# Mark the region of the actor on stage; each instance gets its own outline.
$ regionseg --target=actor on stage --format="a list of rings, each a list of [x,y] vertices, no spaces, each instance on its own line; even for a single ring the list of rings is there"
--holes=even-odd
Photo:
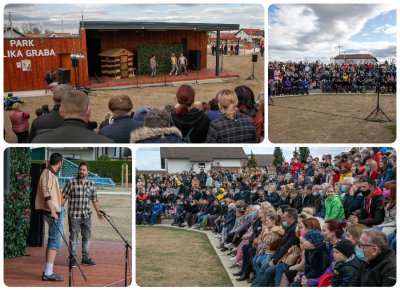
[[[152,55],[150,59],[150,65],[152,72],[152,74],[151,74],[153,78],[156,77],[158,64],[156,60],[156,59],[155,55]]]
[[[53,153],[50,157],[50,164],[42,173],[39,180],[35,202],[35,208],[37,211],[42,212],[49,227],[48,232],[48,241],[46,251],[46,262],[45,269],[42,275],[42,281],[64,281],[64,277],[53,271],[54,261],[58,250],[60,250],[62,242],[62,238],[61,234],[63,231],[64,211],[63,202],[57,175],[62,167],[63,162],[62,155],[58,153]]]
[[[84,162],[79,164],[79,169],[78,176],[69,181],[64,188],[63,193],[64,200],[68,202],[68,211],[69,233],[71,251],[76,258],[77,241],[80,230],[82,235],[82,264],[84,265],[93,266],[97,264],[92,260],[89,255],[89,251],[91,234],[91,213],[89,201],[91,201],[100,221],[104,220],[103,216],[100,212],[95,185],[95,183],[87,178],[88,172],[88,164]],[[76,261],[72,259],[72,267],[76,266]]]
[[[175,71],[175,76],[176,74],[177,76],[178,72],[177,57],[176,56],[173,52],[170,59],[171,59],[171,61],[172,69],[169,75],[171,76]]]
[[[188,63],[187,58],[182,54],[184,53],[181,53],[179,59],[178,58],[179,68],[179,73],[183,71],[182,70],[186,73],[184,74],[187,75],[187,71],[186,68]]]

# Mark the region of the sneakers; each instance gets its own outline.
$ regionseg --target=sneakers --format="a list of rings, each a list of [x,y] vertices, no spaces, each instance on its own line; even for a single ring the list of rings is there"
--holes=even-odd
[[[72,260],[74,261],[71,261],[71,267],[76,268],[74,267],[78,267],[77,266],[76,260]]]
[[[97,263],[90,258],[86,258],[88,259],[82,259],[81,265],[82,263],[82,265],[91,266],[95,266],[96,264]]]
[[[55,272],[54,272],[50,275],[45,275],[45,272],[43,272],[42,277],[42,281],[60,281],[58,282],[64,281],[64,277],[62,275],[58,274]]]

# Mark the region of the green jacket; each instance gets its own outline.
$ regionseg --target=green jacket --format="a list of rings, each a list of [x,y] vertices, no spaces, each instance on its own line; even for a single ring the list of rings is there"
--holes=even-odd
[[[340,196],[339,196],[335,194],[332,198],[326,198],[325,203],[325,207],[326,211],[325,216],[325,220],[333,219],[336,220],[340,220],[345,219],[345,217],[343,205]]]

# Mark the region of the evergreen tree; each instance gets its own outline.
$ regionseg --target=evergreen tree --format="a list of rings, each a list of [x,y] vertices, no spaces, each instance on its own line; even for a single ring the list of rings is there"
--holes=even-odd
[[[283,157],[283,152],[281,147],[275,147],[273,155],[274,156],[273,163],[276,167],[281,165],[285,160],[284,155]]]
[[[300,155],[299,150],[298,152],[297,147],[295,147],[295,150],[293,152],[293,158],[297,158],[298,159]]]
[[[257,167],[257,162],[254,155],[252,151],[251,152],[250,157],[249,157],[247,165],[249,168],[253,168]]]
[[[310,152],[309,147],[299,147],[299,154],[301,162],[305,163],[308,157],[309,155],[310,157]]]

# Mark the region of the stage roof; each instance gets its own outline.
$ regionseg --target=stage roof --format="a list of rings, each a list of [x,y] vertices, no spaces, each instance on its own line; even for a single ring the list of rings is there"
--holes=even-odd
[[[179,30],[206,31],[220,31],[239,30],[239,24],[229,24],[207,23],[183,23],[161,22],[129,22],[107,21],[81,21],[79,25],[87,30],[127,30],[131,29],[140,30],[152,30],[156,31]]]

